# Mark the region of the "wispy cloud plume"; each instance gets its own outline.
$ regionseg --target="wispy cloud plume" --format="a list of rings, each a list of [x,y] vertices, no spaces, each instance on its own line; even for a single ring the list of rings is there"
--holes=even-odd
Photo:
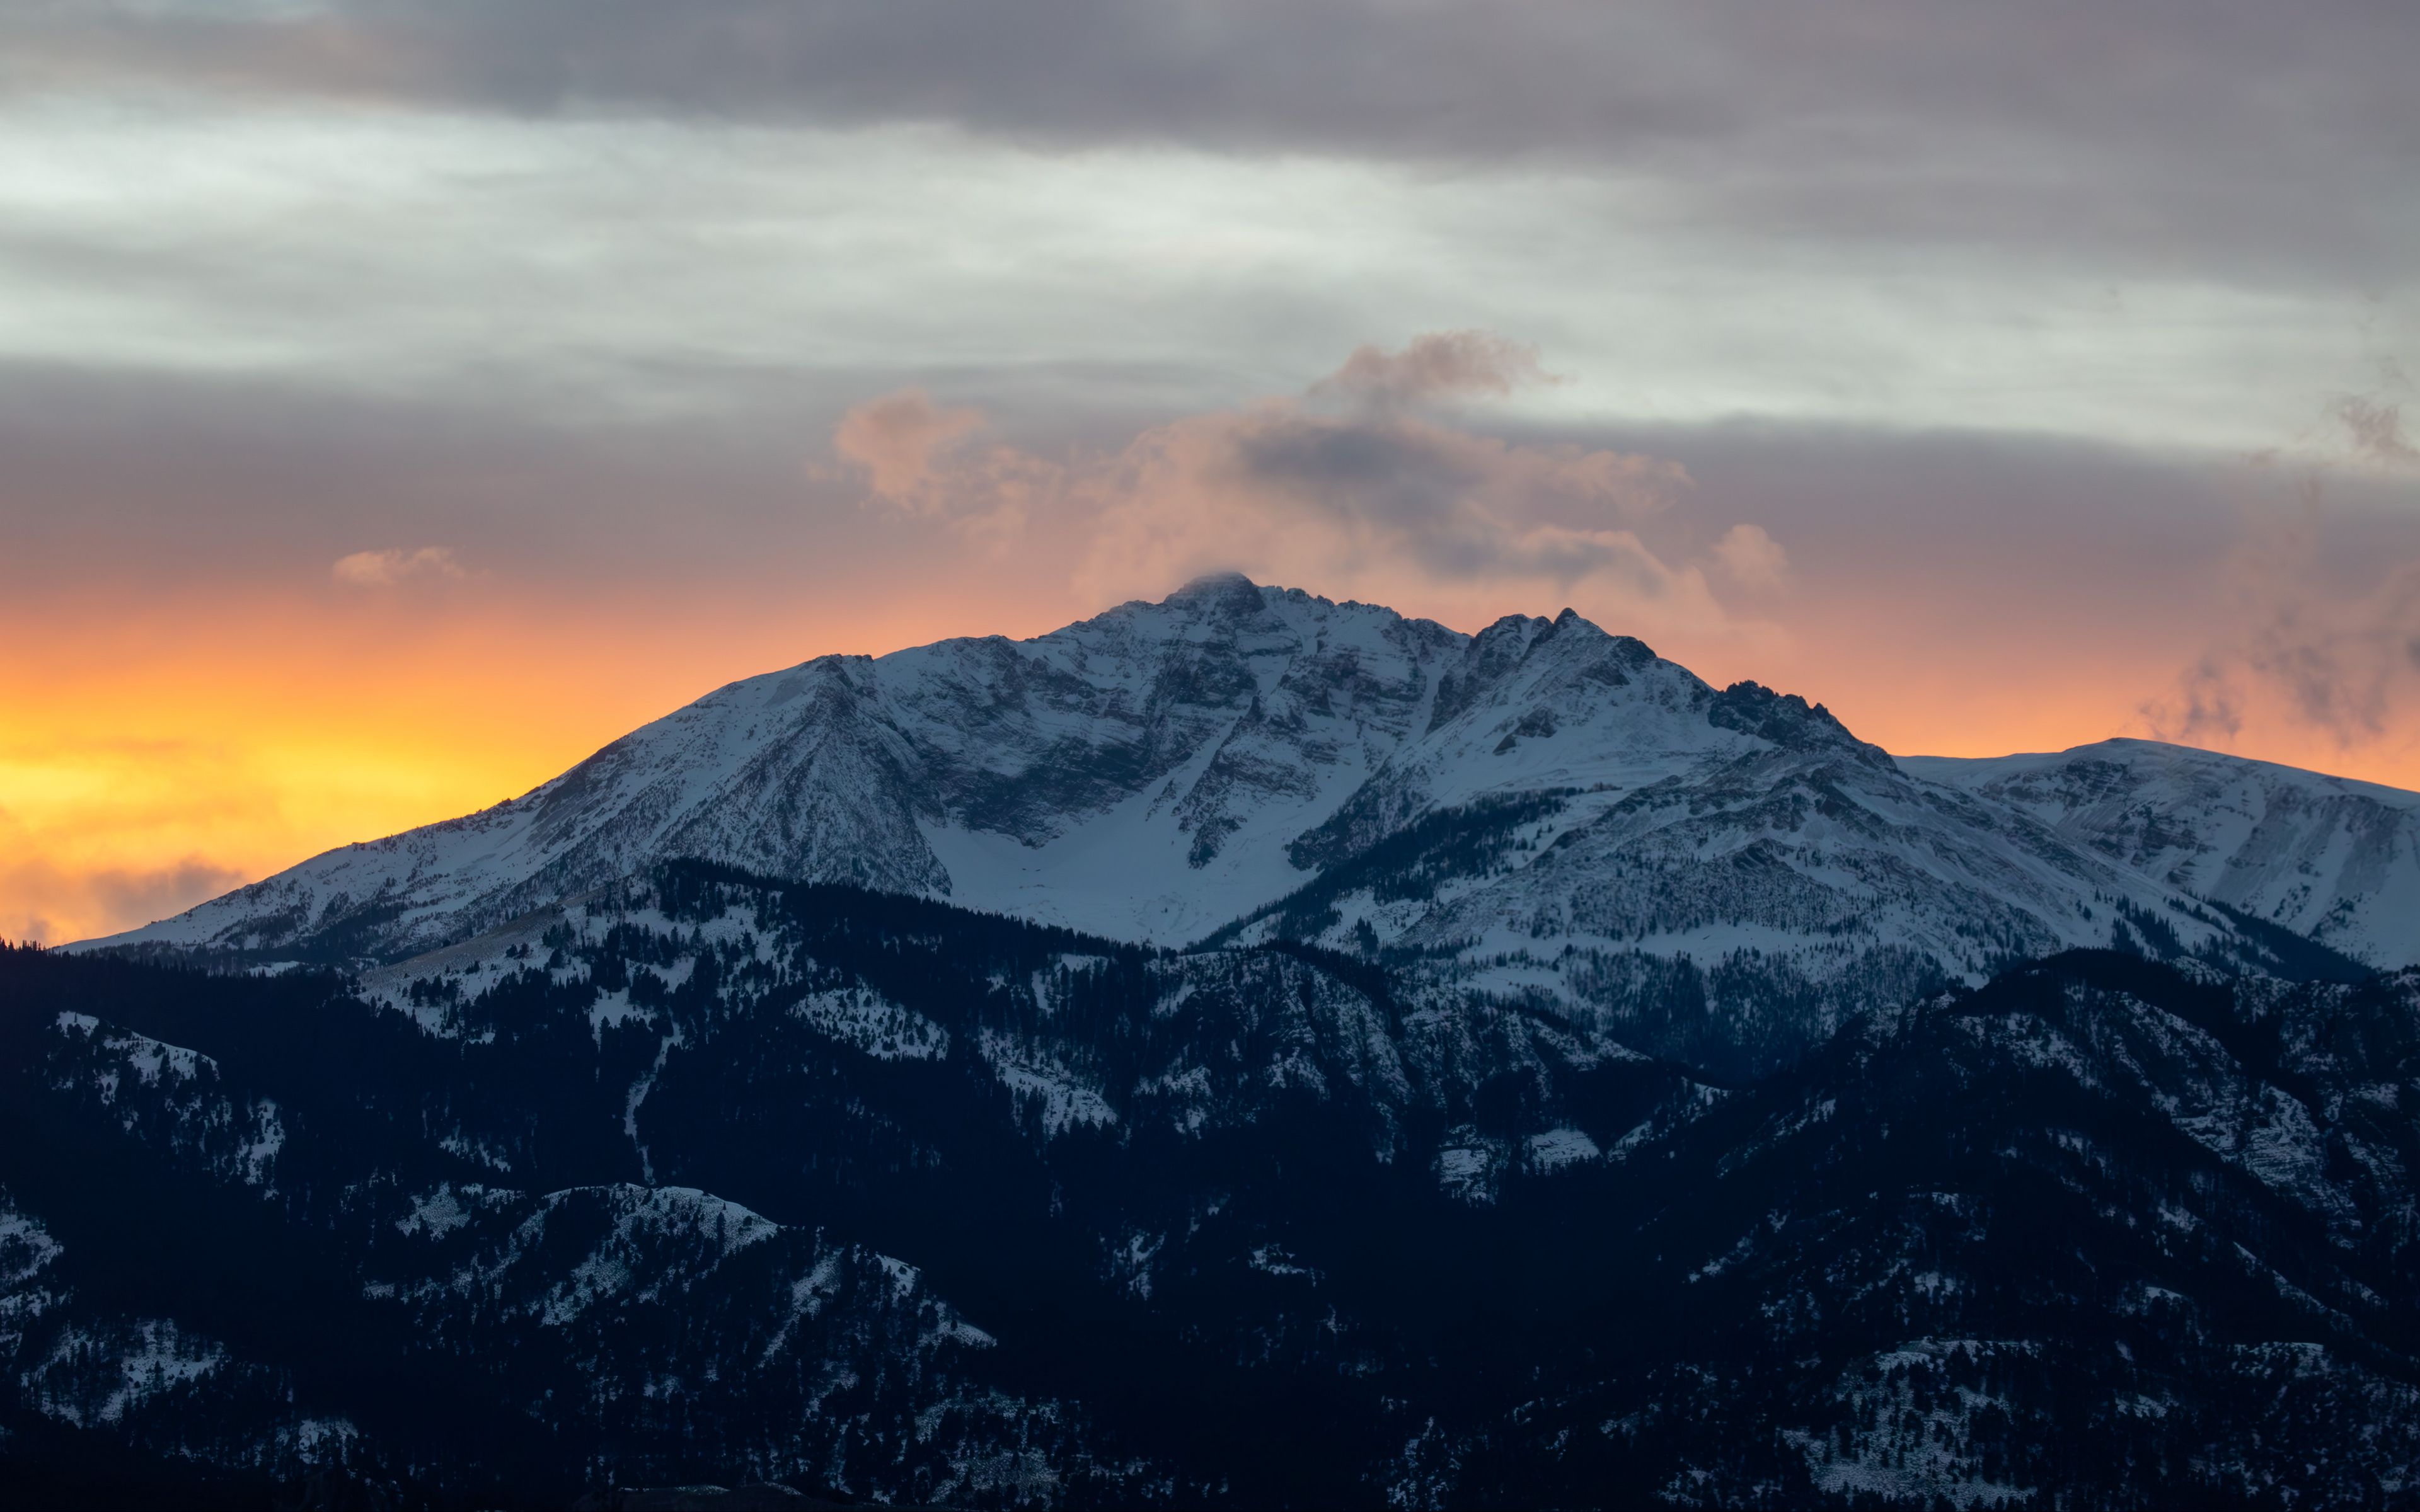
[[[836,428],[833,447],[843,460],[864,471],[876,495],[894,504],[919,506],[929,499],[936,455],[982,427],[985,418],[979,409],[938,408],[923,390],[913,389],[886,395],[848,409]]]
[[[2326,408],[2343,426],[2343,438],[2319,440],[2295,455],[2257,458],[2253,465],[2264,475],[2287,472],[2292,481],[2257,499],[2225,578],[2231,629],[2181,673],[2170,694],[2142,705],[2141,721],[2157,736],[2194,743],[2228,745],[2248,727],[2284,722],[2313,732],[2348,752],[2395,739],[2420,696],[2420,562],[2397,564],[2354,592],[2323,562],[2322,548],[2331,476],[2346,464],[2400,469],[2420,465],[2420,457],[2402,432],[2399,407],[2376,394],[2340,396]]]
[[[2331,407],[2335,417],[2341,421],[2358,455],[2378,464],[2398,467],[2420,467],[2420,453],[2404,432],[2400,404],[2385,402],[2374,395],[2345,394]]]
[[[2145,705],[2144,719],[2155,736],[2195,744],[2228,745],[2249,726],[2284,717],[2331,739],[2340,750],[2354,750],[2391,738],[2420,685],[2420,566],[2405,566],[2369,594],[2346,601],[2287,577],[2253,589],[2252,618],[2242,633],[2209,650],[2182,674],[2173,694]]]
[[[849,409],[836,427],[832,446],[844,464],[867,479],[871,502],[910,516],[945,523],[971,541],[998,550],[1022,532],[1036,508],[1068,497],[1077,476],[1065,466],[1009,447],[981,441],[987,419],[979,409],[938,407],[923,391],[910,388]]]

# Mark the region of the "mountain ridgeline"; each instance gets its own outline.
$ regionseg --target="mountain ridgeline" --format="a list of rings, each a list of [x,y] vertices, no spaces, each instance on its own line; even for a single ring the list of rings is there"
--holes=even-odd
[[[924,896],[1138,943],[1295,940],[1367,958],[1425,983],[1606,1019],[1646,1044],[1754,1074],[1806,1050],[1874,996],[1900,999],[2069,948],[2115,948],[2307,977],[2420,962],[2420,795],[2136,741],[2002,762],[1896,761],[1816,706],[1747,682],[1723,690],[1574,614],[1502,620],[1478,634],[1224,576],[1028,640],[954,640],[876,658],[831,656],[727,687],[616,742],[529,795],[473,816],[331,852],[171,919],[94,945],[363,968],[454,944],[671,859],[704,859],[769,877]],[[1709,1001],[1684,1041],[1658,1037],[1674,990]]]
[[[2142,741],[1988,761],[1891,757],[1807,702],[1745,683],[1723,690],[1574,614],[1502,620],[1478,635],[1222,577],[1053,633],[817,662],[724,687],[496,810],[329,855],[126,937],[0,955],[0,1475],[34,1504],[261,1504],[318,1476],[390,1507],[564,1506],[615,1487],[781,1481],[822,1498],[959,1505],[2420,1506],[2420,796]]]

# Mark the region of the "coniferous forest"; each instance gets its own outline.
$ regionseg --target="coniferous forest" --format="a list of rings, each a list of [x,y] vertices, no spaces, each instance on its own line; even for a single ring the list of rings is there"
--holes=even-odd
[[[1872,1005],[1785,1068],[1745,1077],[1606,1047],[1586,1023],[1516,998],[1450,1011],[1382,961],[1293,943],[1158,950],[906,898],[678,862],[404,968],[257,972],[14,949],[0,955],[1,1461],[19,1503],[257,1505],[333,1465],[402,1506],[562,1505],[611,1486],[777,1481],[829,1497],[980,1505],[1792,1505],[1945,1501],[1960,1506],[2408,1505],[2420,1450],[2420,1257],[2411,1171],[2420,1156],[2420,974],[2292,982],[2098,950],[2014,964],[1987,984]]]

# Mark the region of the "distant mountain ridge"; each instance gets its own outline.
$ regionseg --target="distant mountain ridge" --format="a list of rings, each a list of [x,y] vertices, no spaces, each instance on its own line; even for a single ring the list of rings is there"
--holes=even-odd
[[[1291,938],[1376,958],[1473,990],[1632,1014],[1676,962],[1701,975],[1729,967],[1740,1015],[1785,1011],[1781,1039],[1812,1041],[1839,1020],[1830,997],[1846,983],[1978,981],[2011,961],[2107,945],[2282,970],[2298,936],[2374,967],[2420,961],[2420,795],[2143,742],[1989,762],[1892,758],[1807,701],[1743,682],[1725,690],[1575,614],[1505,618],[1472,636],[1386,609],[1217,576],[1031,640],[953,640],[876,657],[833,656],[730,685],[615,742],[529,795],[461,819],[330,852],[170,919],[78,948],[139,947],[344,963],[391,962],[466,939],[669,859],[701,858],[776,878],[900,891],[1147,944]]]
[[[2420,939],[2420,794],[2263,762],[2139,739],[2113,739],[2056,753],[1978,759],[1900,757],[1901,769],[2016,809],[2141,872],[2382,965],[2412,964]]]

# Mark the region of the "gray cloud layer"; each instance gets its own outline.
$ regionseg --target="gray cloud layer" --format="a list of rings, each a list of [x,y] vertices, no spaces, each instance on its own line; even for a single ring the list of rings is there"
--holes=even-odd
[[[1,74],[23,88],[145,74],[258,91],[357,96],[436,106],[538,115],[595,111],[849,125],[926,120],[1047,146],[1166,144],[1249,153],[1303,151],[1469,165],[1515,159],[1590,172],[1639,172],[1675,191],[1671,214],[1748,220],[1812,234],[2078,245],[2202,266],[2358,280],[2401,279],[2420,251],[2420,20],[2404,0],[2133,0],[1948,6],[1919,0],[1652,0],[1643,4],[1396,5],[1383,0],[1029,0],[1014,6],[716,0],[347,0],[312,8],[181,7],[151,1],[15,8],[0,26]]]

